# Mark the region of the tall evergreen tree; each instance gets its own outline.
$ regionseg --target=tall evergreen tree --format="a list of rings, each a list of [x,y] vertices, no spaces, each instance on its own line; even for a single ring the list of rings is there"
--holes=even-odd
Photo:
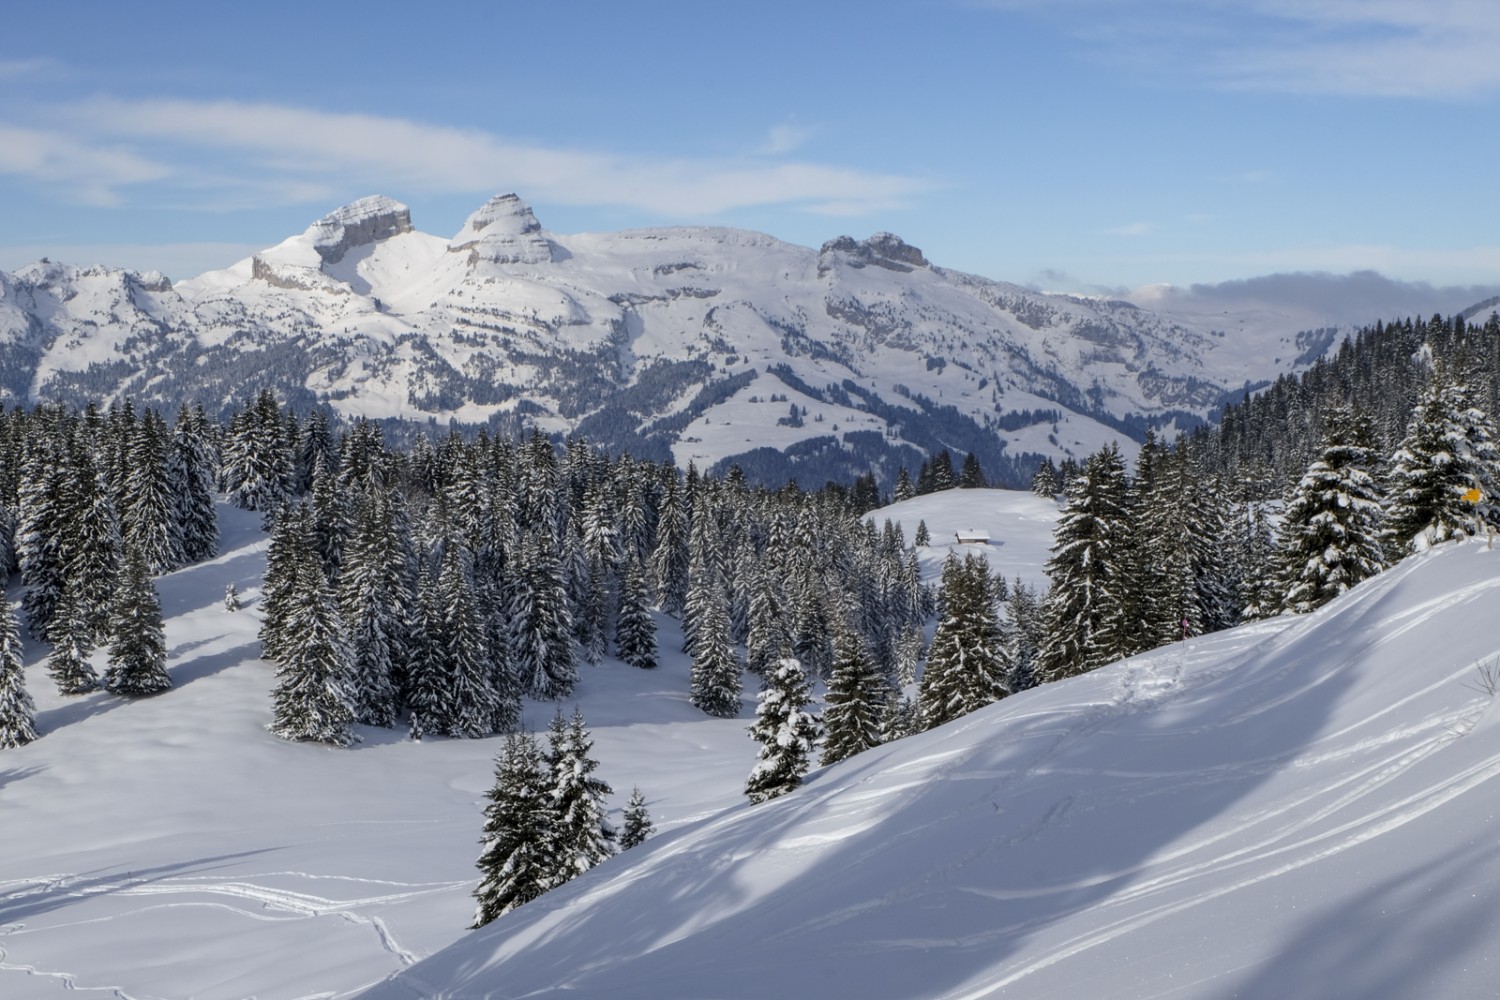
[[[612,854],[616,834],[607,821],[604,800],[613,791],[607,783],[593,776],[598,764],[591,754],[593,744],[580,711],[575,707],[571,722],[565,723],[560,708],[549,732],[549,746],[546,759],[551,775],[552,806],[554,817],[554,846],[557,856],[559,882],[568,880],[588,870]]]
[[[428,732],[439,731],[451,737],[478,738],[489,734],[497,716],[497,693],[492,687],[490,665],[483,628],[462,548],[450,543],[445,554],[437,587],[439,604],[443,611],[438,637],[439,653],[443,661],[442,674],[447,686],[442,713],[437,718],[423,717]],[[502,714],[503,721],[513,724],[519,717],[519,703],[511,711]]]
[[[513,577],[514,588],[510,605],[510,653],[516,676],[524,691],[537,699],[550,700],[567,697],[577,680],[577,668],[572,636],[571,618],[560,569],[545,531],[537,529],[529,535],[521,550],[519,565]]]
[[[166,669],[166,651],[161,606],[144,558],[140,552],[132,549],[127,552],[124,569],[112,608],[108,666],[104,676],[104,687],[112,693],[130,696],[142,696],[155,694],[172,687],[172,681]]]
[[[616,620],[615,641],[618,657],[631,666],[644,669],[654,668],[658,661],[658,651],[655,621],[650,612],[648,587],[644,571],[638,563],[632,562],[626,572],[620,594],[620,602]]]
[[[1047,569],[1052,584],[1043,607],[1043,640],[1038,659],[1039,679],[1048,681],[1091,670],[1120,657],[1129,623],[1125,622],[1128,548],[1128,531],[1124,470],[1117,450],[1113,445],[1089,458],[1084,474],[1072,481],[1065,510],[1054,531],[1054,545]]]
[[[189,563],[201,562],[217,554],[219,536],[214,491],[217,464],[206,414],[201,405],[191,409],[184,405],[179,412],[174,426],[172,448],[168,464],[171,492],[176,501],[175,519],[183,559]]]
[[[478,904],[472,928],[478,928],[555,887],[554,877],[559,867],[555,850],[555,827],[551,783],[535,736],[519,731],[508,736],[501,754],[497,757],[494,784],[488,793],[481,853],[476,863],[482,877],[474,893]]]
[[[1493,497],[1500,484],[1500,456],[1491,419],[1470,402],[1472,392],[1441,370],[1434,372],[1419,399],[1404,439],[1390,460],[1385,521],[1387,550],[1392,558],[1464,534],[1477,533],[1482,527],[1475,505],[1465,496],[1477,488],[1482,496]]]
[[[276,683],[272,696],[272,720],[267,729],[284,740],[321,742],[336,746],[347,746],[358,741],[352,727],[355,720],[356,699],[352,686],[349,648],[336,601],[314,553],[302,552],[288,633],[279,644]]]
[[[699,623],[699,632],[694,644],[690,677],[692,703],[707,714],[721,718],[733,718],[738,714],[741,688],[741,663],[730,641],[727,599],[721,584],[716,589],[718,599],[705,599]]]
[[[1374,478],[1375,454],[1369,443],[1370,425],[1346,412],[1328,418],[1323,453],[1307,470],[1286,505],[1280,532],[1283,588],[1281,607],[1300,614],[1321,606],[1383,568],[1383,547],[1381,541],[1381,498]]]
[[[25,686],[24,662],[18,624],[12,607],[7,600],[0,612],[0,749],[16,748],[36,740],[40,735],[36,727],[34,701]]]
[[[836,618],[836,629],[833,644],[833,661],[822,719],[824,737],[821,764],[832,764],[867,750],[882,742],[881,719],[884,703],[895,695],[887,680],[877,668],[860,635],[843,614]]]
[[[950,554],[944,565],[941,599],[943,615],[935,631],[920,685],[917,707],[923,729],[936,727],[1000,699],[1009,693],[1005,682],[1009,672],[1000,623],[993,599],[987,560],[970,555],[961,561]]]
[[[138,425],[135,438],[131,445],[120,515],[122,536],[125,544],[140,554],[152,574],[164,573],[181,566],[183,561],[183,544],[178,517],[179,499],[175,494],[168,464],[171,444],[165,424],[155,411],[147,410]]]
[[[93,647],[93,629],[87,615],[87,610],[71,585],[64,589],[63,597],[56,610],[52,625],[53,649],[47,661],[47,668],[61,694],[74,695],[92,692],[99,687],[99,678],[89,659]]]
[[[810,766],[819,730],[817,719],[805,710],[811,696],[810,686],[799,662],[793,658],[784,658],[765,675],[759,698],[755,723],[749,729],[750,734],[761,746],[757,761],[747,781],[746,792],[751,801],[756,803],[780,796],[798,787]]]

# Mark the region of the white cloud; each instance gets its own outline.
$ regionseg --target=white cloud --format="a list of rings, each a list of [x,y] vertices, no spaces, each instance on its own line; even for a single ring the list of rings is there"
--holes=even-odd
[[[288,196],[318,192],[336,181],[346,189],[352,181],[375,190],[481,193],[515,189],[535,198],[576,205],[623,205],[671,216],[706,216],[754,206],[788,205],[858,214],[898,206],[932,186],[920,178],[803,162],[768,163],[717,159],[652,159],[514,141],[489,132],[365,114],[337,114],[290,106],[229,101],[157,100],[129,101],[102,97],[55,110],[74,132],[52,138],[76,154],[75,170],[99,174],[101,190],[110,190],[109,173],[96,162],[102,138],[151,148],[154,160],[172,162],[185,188],[198,190],[202,201],[242,199],[247,189],[279,189]],[[123,169],[114,190],[134,181]],[[795,138],[789,131],[779,137],[783,145]]]
[[[790,122],[786,122],[772,127],[768,132],[767,139],[759,151],[766,155],[781,155],[792,152],[802,147],[814,134],[815,129]]]
[[[13,126],[0,122],[0,173],[22,176],[64,189],[75,200],[83,204],[109,206],[120,203],[120,188],[167,178],[172,168],[125,148],[101,144],[86,138],[81,139],[47,130]]]
[[[1065,27],[1108,58],[1154,74],[1182,68],[1228,89],[1441,99],[1466,98],[1500,91],[1500,5],[1491,0],[1218,0],[1212,4],[1196,0],[1056,0],[990,0],[985,6],[1033,17],[1064,18]]]

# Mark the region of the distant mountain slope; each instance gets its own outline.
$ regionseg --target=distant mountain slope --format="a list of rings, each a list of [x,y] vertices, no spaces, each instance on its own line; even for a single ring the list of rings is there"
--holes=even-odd
[[[817,251],[737,229],[675,228],[564,236],[547,232],[520,198],[507,194],[488,201],[448,240],[416,231],[406,207],[384,196],[361,199],[317,221],[305,231],[229,268],[172,285],[160,276],[43,262],[0,277],[0,389],[10,401],[131,396],[168,404],[193,397],[216,409],[265,384],[300,404],[325,401],[347,416],[539,424],[648,457],[709,466],[735,460],[756,478],[849,476],[873,467],[887,475],[941,447],[977,454],[987,471],[1015,483],[1032,472],[1036,455],[1087,454],[1113,438],[1139,437],[1147,426],[1183,426],[1212,414],[1227,396],[1310,362],[1331,345],[1334,334],[1309,338],[1262,321],[1239,327],[1223,312],[1170,319],[1126,302],[1046,294],[941,268],[893,234],[831,240]]]
[[[804,788],[766,805],[740,807],[665,835],[476,932],[364,994],[365,1000],[467,1000],[560,994],[655,1000],[817,995],[880,998],[1108,998],[1479,997],[1492,995],[1500,937],[1500,853],[1493,850],[1495,803],[1500,784],[1500,709],[1477,664],[1500,664],[1500,643],[1484,615],[1500,598],[1500,554],[1472,542],[1417,556],[1309,617],[1280,619],[1165,648],[1082,677],[1019,695],[937,730],[879,748],[814,775]]]

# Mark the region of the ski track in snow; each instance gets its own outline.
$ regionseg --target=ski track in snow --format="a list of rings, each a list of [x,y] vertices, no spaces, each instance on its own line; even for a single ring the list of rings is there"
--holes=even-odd
[[[116,914],[47,926],[47,932],[134,917],[150,911],[189,908],[211,909],[254,920],[317,919],[331,916],[356,926],[370,928],[382,950],[390,954],[405,968],[424,957],[401,944],[381,917],[359,913],[361,909],[384,906],[467,887],[468,882],[409,883],[292,871],[277,871],[250,877],[336,881],[394,888],[398,891],[341,900],[294,890],[274,888],[243,879],[224,881],[191,876],[154,879],[123,878],[108,883],[89,878],[87,888],[72,889],[85,878],[77,874],[51,875],[0,882],[0,892],[11,890],[5,898],[9,904],[60,893],[77,898],[104,895],[116,897],[169,897],[165,900],[131,910],[129,914]],[[0,943],[0,970],[56,979],[65,990],[102,992],[127,1000],[153,1000],[146,995],[128,994],[119,986],[80,986],[76,974],[8,962],[8,953]],[[29,933],[24,922],[0,926],[0,940]],[[204,897],[222,896],[259,905],[258,909],[215,900],[170,897]],[[303,1000],[337,995],[329,993],[311,995]]]

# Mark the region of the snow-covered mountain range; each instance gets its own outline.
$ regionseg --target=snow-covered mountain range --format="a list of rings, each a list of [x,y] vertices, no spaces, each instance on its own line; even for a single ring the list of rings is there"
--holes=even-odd
[[[519,197],[491,198],[449,239],[416,231],[406,207],[386,197],[363,198],[317,221],[305,231],[228,268],[174,284],[160,275],[42,261],[0,277],[0,392],[9,401],[132,397],[169,406],[194,398],[215,410],[266,384],[300,405],[324,400],[345,416],[537,424],[550,431],[576,431],[611,448],[703,466],[736,459],[752,474],[772,478],[800,470],[844,475],[916,464],[939,446],[977,454],[992,476],[1029,474],[1036,454],[1083,454],[1151,425],[1182,427],[1213,413],[1227,396],[1309,363],[1334,343],[1335,330],[1301,333],[1219,314],[1159,314],[1123,301],[1052,295],[940,268],[895,235],[834,239],[816,251],[751,232],[720,228],[672,228],[564,236],[547,232]]]

